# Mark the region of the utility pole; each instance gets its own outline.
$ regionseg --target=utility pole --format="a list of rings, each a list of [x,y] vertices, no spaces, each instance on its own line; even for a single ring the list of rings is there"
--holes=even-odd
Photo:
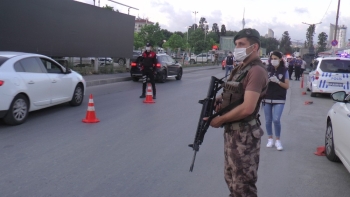
[[[336,18],[336,22],[334,36],[334,40],[336,40],[336,36],[338,25],[339,12],[340,4],[340,0],[338,0],[338,5]]]
[[[196,23],[196,14],[199,12],[195,11],[193,12],[195,15],[195,21],[194,30],[196,29],[196,25],[195,27]]]
[[[245,25],[245,21],[244,17],[245,13],[245,9],[244,7],[243,18],[242,22],[243,28],[241,29],[244,29]]]

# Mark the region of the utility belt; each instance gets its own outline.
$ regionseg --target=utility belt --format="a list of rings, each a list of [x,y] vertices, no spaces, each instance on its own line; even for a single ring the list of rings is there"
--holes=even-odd
[[[259,126],[258,127],[262,124],[261,123],[259,118],[260,116],[259,114],[257,118],[253,118],[253,119],[247,122],[248,121],[241,121],[237,122],[229,123],[224,126],[225,130],[226,131],[237,130],[241,130],[243,128],[248,126],[249,127]]]

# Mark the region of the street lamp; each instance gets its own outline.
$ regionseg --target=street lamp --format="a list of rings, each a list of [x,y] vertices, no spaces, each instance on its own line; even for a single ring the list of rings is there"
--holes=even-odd
[[[196,25],[195,27],[196,23],[196,14],[199,12],[195,11],[193,12],[195,15],[195,21],[194,30],[196,29]]]
[[[205,22],[204,25],[205,25],[204,29],[205,33],[205,40],[206,42],[206,37],[207,31],[209,24],[210,23]]]

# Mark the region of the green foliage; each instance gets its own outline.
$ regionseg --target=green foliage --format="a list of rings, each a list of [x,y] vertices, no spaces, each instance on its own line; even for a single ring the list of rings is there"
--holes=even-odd
[[[226,30],[226,36],[236,36],[238,32],[236,31],[232,31],[228,30],[227,32]]]
[[[317,42],[318,46],[317,53],[320,52],[326,51],[327,47],[326,49],[328,36],[325,32],[321,32],[318,36],[318,44]]]
[[[220,37],[219,39],[218,33],[217,35],[215,32],[209,32],[206,37],[208,38],[206,39],[210,39],[208,40],[212,39],[217,43],[221,42],[220,41]]]
[[[159,23],[155,23],[157,24],[152,24],[146,25],[143,27],[142,27],[140,32],[139,35],[143,41],[147,42],[149,42],[154,45],[152,46],[154,47],[158,46],[162,46],[163,42],[163,41],[165,38],[160,28]]]
[[[315,32],[315,24],[311,25],[310,25],[307,30],[306,35],[306,41],[307,41],[306,43],[308,47],[313,46],[313,39]]]
[[[204,42],[204,36],[205,38],[204,31],[201,29],[195,29],[197,30],[193,31],[189,34],[189,41],[188,41],[190,45],[190,46],[195,47],[196,43],[196,42],[201,41],[203,40]]]
[[[114,8],[110,6],[106,5],[101,8],[103,8],[113,11],[114,11]]]
[[[266,46],[263,48],[266,48],[266,54],[268,54],[272,51],[278,50],[278,45],[280,44],[278,40],[275,38],[266,38]]]
[[[165,46],[170,48],[174,50],[176,50],[178,48],[184,48],[185,45],[184,40],[181,36],[177,34],[173,34],[169,39],[163,46],[164,48]]]
[[[134,35],[134,45],[135,49],[139,49],[143,47],[143,45],[144,47],[146,42],[140,37],[142,36],[138,35],[140,34],[135,32]]]
[[[200,40],[196,42],[195,43],[193,47],[194,49],[194,53],[197,54],[198,54],[204,51],[208,51],[209,42],[202,40]]]
[[[165,29],[161,29],[161,31],[163,35],[165,40],[168,41],[169,39],[173,34],[173,33]]]
[[[291,47],[291,41],[290,41],[291,39],[289,35],[288,31],[286,31],[282,34],[282,38],[280,42],[280,49],[279,49],[282,53],[287,54],[291,54],[293,51]]]

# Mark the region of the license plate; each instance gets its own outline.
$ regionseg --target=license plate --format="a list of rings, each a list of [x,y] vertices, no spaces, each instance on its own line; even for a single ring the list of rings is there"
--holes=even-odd
[[[338,87],[343,87],[343,83],[337,83],[329,82],[328,84],[329,86]]]

